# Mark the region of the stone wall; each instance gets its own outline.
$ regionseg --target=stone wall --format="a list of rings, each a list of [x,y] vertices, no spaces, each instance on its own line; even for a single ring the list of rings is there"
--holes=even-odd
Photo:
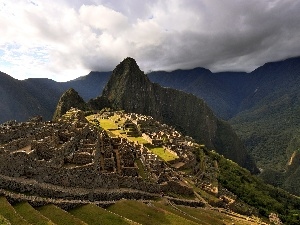
[[[193,196],[194,194],[193,189],[184,185],[180,184],[179,182],[173,181],[168,181],[162,184],[161,185],[161,190],[166,193],[174,193],[186,196]]]
[[[2,154],[0,158],[0,174],[2,174],[8,176],[16,177],[23,176],[25,173],[26,168],[26,164],[28,157],[28,155],[24,152],[14,152],[16,153],[8,154]]]
[[[137,177],[138,175],[138,167],[122,167],[122,175],[125,176]]]
[[[4,149],[11,152],[14,151],[24,148],[29,145],[31,140],[29,139],[31,138],[21,138],[13,140],[12,141],[2,146]]]
[[[78,200],[106,201],[112,201],[119,200],[123,198],[130,199],[152,199],[153,197],[157,197],[160,190],[154,185],[150,184],[146,184],[142,181],[138,179],[120,179],[119,184],[125,186],[124,188],[120,187],[96,188],[98,187],[81,188],[61,187],[61,186],[38,182],[34,180],[31,180],[19,178],[13,178],[1,175],[0,176],[0,188],[12,190],[12,191],[21,193],[25,193],[28,195],[34,195],[52,198],[58,198]],[[139,185],[148,190],[128,189],[130,182],[132,187]],[[152,191],[149,194],[148,189]]]
[[[81,152],[79,153],[74,153],[72,161],[72,163],[77,164],[88,164],[93,162],[93,160],[94,156],[91,154],[87,152]]]

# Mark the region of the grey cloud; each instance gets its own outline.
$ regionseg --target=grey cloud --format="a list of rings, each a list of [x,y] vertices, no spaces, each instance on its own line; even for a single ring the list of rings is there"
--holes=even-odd
[[[242,5],[247,1],[230,1],[239,3],[233,6],[232,11],[222,12],[217,10],[218,13],[231,14],[225,16],[226,21],[220,21],[224,16],[222,15],[218,18],[211,18],[212,22],[201,27],[199,33],[189,31],[188,24],[186,30],[182,32],[171,32],[160,46],[164,50],[163,54],[154,55],[148,52],[146,55],[152,57],[147,59],[154,62],[148,64],[152,65],[156,69],[166,69],[171,70],[181,68],[191,68],[199,66],[205,67],[216,71],[229,70],[250,71],[263,64],[270,61],[274,61],[294,56],[298,56],[300,53],[300,16],[299,12],[300,8],[300,2],[296,1],[273,1],[273,8],[269,8],[271,3],[260,1],[252,1],[246,5]],[[226,8],[223,10],[231,10]],[[198,25],[196,23],[191,26]],[[152,51],[157,53],[157,50]]]
[[[3,34],[0,39],[3,43],[13,41],[18,44],[18,40],[24,40],[30,46],[30,42],[37,42],[49,50],[50,62],[45,67],[57,73],[77,67],[86,70],[108,71],[113,69],[125,57],[130,56],[136,59],[142,70],[163,70],[190,69],[196,67],[203,67],[216,71],[250,71],[267,62],[279,60],[300,55],[300,1],[290,0],[222,0],[175,0],[171,1],[149,0],[118,0],[114,1],[104,0],[51,0],[40,1],[38,6],[27,7],[24,14],[26,18],[20,17],[19,21],[24,21],[24,27],[29,27],[32,33],[18,30],[14,32],[4,27]],[[0,24],[7,24],[8,18],[0,19]],[[22,12],[24,4],[14,8]],[[11,20],[9,24],[18,24]],[[39,9],[44,5],[44,9]]]

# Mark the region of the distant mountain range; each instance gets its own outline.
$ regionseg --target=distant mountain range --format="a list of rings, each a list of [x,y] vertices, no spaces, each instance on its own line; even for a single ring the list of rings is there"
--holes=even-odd
[[[74,88],[79,92],[81,97],[86,101],[99,95],[102,91],[109,78],[111,72],[91,72],[87,75],[68,82],[58,82],[48,79],[39,79],[33,78],[25,80],[17,80],[6,74],[0,72],[0,88],[1,100],[0,104],[1,108],[0,119],[0,123],[11,120],[25,121],[36,115],[42,115],[45,120],[51,120],[53,116],[58,100],[63,93],[70,88]]]
[[[268,63],[250,73],[236,72],[213,73],[207,69],[197,68],[190,70],[178,70],[171,72],[153,72],[148,75],[149,80],[165,87],[169,87],[193,94],[203,99],[218,117],[228,121],[242,139],[249,151],[263,171],[261,176],[269,182],[286,188],[294,193],[300,194],[299,186],[300,168],[298,163],[300,144],[300,135],[298,127],[300,123],[300,58],[293,58],[278,62]],[[30,79],[22,81],[16,80],[5,74],[0,73],[0,82],[1,104],[0,122],[12,119],[25,120],[34,115],[41,115],[48,120],[52,118],[57,102],[62,94],[69,88],[74,88],[85,101],[99,96],[108,80],[111,72],[104,73],[92,72],[90,74],[69,82],[61,83],[46,79]]]

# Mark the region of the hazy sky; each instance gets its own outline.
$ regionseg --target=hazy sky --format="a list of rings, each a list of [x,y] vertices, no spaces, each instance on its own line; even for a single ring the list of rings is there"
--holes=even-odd
[[[147,72],[151,70],[163,70],[188,69],[196,67],[204,67],[214,71],[251,71],[267,62],[279,60],[300,55],[300,0],[109,0],[0,0],[0,70],[18,79],[24,79],[30,77],[46,77],[59,81],[69,80],[88,73],[92,70],[97,71],[110,71],[121,61],[128,56],[135,58],[141,69]]]

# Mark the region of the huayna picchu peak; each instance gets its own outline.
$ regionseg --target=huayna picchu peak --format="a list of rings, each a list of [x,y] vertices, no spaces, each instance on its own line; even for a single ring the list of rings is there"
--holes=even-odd
[[[101,99],[105,99],[109,102],[109,106],[116,109],[122,109],[126,110],[130,112],[133,111],[138,113],[142,113],[152,115],[156,112],[155,99],[155,95],[153,97],[152,84],[145,74],[141,71],[135,60],[132,58],[126,58],[114,69],[110,78],[102,93]]]
[[[184,93],[184,92],[169,88],[164,88],[157,84],[151,82],[145,74],[139,68],[134,59],[130,58],[126,58],[114,69],[108,82],[103,91],[102,95],[95,99],[89,101],[89,106],[95,110],[99,110],[104,107],[108,107],[118,110],[124,110],[128,112],[138,113],[151,116],[157,120],[173,126],[185,134],[194,138],[200,143],[204,143],[208,148],[213,149],[236,162],[240,165],[248,169],[254,173],[258,172],[256,165],[235,133],[229,124],[217,118],[204,101],[191,94]]]

